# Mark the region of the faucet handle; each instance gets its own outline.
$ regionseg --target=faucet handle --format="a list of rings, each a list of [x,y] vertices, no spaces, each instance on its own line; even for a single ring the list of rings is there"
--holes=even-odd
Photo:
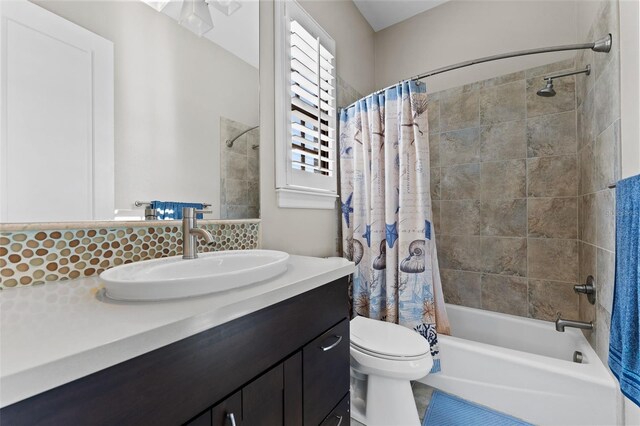
[[[596,293],[595,280],[593,276],[589,275],[586,280],[586,283],[581,285],[577,284],[573,286],[575,292],[585,294],[590,304],[595,304],[596,300]]]
[[[213,212],[210,210],[199,210],[195,209],[194,212],[193,219],[194,217],[194,226],[196,223],[197,218],[198,220],[198,215],[201,214],[210,214]]]
[[[556,320],[557,320],[561,319],[562,313],[559,311],[557,311],[556,316]]]
[[[183,207],[182,210],[183,214],[183,218],[196,218],[198,214],[202,214],[211,213],[213,212],[209,210],[199,210],[193,207]]]

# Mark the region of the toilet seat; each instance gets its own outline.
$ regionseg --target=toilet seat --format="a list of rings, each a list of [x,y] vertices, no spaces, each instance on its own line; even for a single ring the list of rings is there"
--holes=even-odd
[[[352,343],[351,346],[352,349],[360,352],[377,358],[395,361],[411,361],[420,360],[427,355],[426,353],[421,355],[411,356],[394,356],[383,354],[369,350]]]
[[[380,321],[358,316],[351,320],[350,329],[351,344],[352,348],[368,355],[385,359],[401,361],[404,360],[409,361],[421,359],[430,354],[430,345],[423,337],[414,331],[396,324]]]

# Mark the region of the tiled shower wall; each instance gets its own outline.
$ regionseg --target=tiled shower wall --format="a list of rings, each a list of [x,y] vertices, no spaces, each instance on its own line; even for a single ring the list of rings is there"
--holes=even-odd
[[[232,147],[227,147],[226,141],[232,139],[252,126],[221,117],[220,128],[220,162],[221,166],[220,211],[221,219],[259,218],[259,129],[255,129],[246,133],[236,140]]]
[[[559,310],[565,318],[577,318],[579,300],[572,287],[579,281],[578,256],[578,187],[575,76],[555,80],[556,97],[546,98],[537,96],[535,92],[544,86],[543,74],[574,68],[574,60],[569,60],[503,76],[430,95],[429,122],[432,173],[431,181],[438,252],[445,299],[450,303],[547,320],[554,319]]]
[[[596,306],[590,305],[585,298],[580,298],[580,319],[595,322],[595,331],[585,334],[602,360],[607,363],[609,330],[613,296],[615,261],[615,190],[607,187],[620,178],[620,138],[619,25],[617,1],[606,1],[601,4],[597,17],[589,29],[589,39],[599,38],[608,33],[613,34],[613,46],[611,52],[605,55],[587,51],[580,52],[577,56],[577,64],[580,68],[590,63],[593,71],[590,76],[581,76],[576,79],[578,138],[579,190],[579,272],[581,283],[590,275],[595,277],[597,291]]]

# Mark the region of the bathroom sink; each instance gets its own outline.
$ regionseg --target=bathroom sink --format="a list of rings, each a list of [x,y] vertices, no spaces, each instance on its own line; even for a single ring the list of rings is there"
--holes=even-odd
[[[268,250],[241,250],[237,251],[225,251],[199,254],[198,258],[186,260],[179,256],[143,261],[115,267],[100,274],[100,278],[104,281],[107,296],[113,299],[142,301],[174,299],[224,291],[238,288],[269,279],[286,271],[289,255],[284,252]]]

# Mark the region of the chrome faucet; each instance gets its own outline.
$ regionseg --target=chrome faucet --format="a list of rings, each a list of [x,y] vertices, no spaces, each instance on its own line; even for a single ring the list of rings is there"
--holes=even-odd
[[[558,332],[564,332],[566,327],[571,327],[580,329],[593,330],[593,322],[586,322],[573,320],[563,319],[561,318],[561,314],[559,311],[557,314],[557,318],[555,322],[555,327]]]
[[[201,228],[197,228],[197,215],[204,213],[212,213],[209,211],[197,210],[192,207],[185,207],[183,210],[183,219],[182,223],[183,233],[183,259],[193,259],[197,258],[197,238],[200,237],[204,239],[207,244],[212,244],[214,241],[211,233]]]

